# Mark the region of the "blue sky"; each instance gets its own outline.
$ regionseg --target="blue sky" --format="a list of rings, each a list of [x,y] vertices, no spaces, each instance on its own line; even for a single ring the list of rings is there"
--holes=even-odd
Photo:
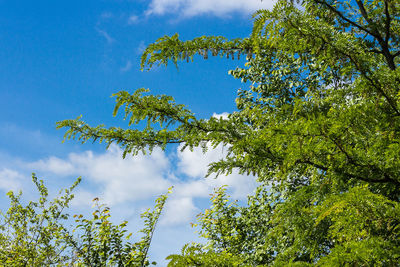
[[[208,163],[223,156],[224,149],[220,147],[203,155],[200,150],[179,152],[177,147],[170,147],[167,152],[159,151],[147,156],[140,155],[122,160],[120,148],[113,146],[106,152],[104,145],[92,144],[82,145],[74,141],[62,142],[63,130],[55,130],[55,122],[83,115],[83,119],[93,125],[103,123],[109,126],[127,126],[119,117],[111,117],[115,101],[110,95],[121,90],[132,91],[141,87],[149,88],[153,94],[166,94],[174,96],[177,102],[185,104],[200,117],[205,118],[235,110],[234,100],[237,88],[245,86],[227,74],[228,70],[241,66],[245,62],[214,58],[205,61],[199,58],[193,63],[181,63],[179,70],[172,66],[156,68],[148,72],[140,72],[139,67],[140,55],[146,45],[165,35],[171,35],[178,32],[183,40],[203,35],[222,35],[232,38],[248,36],[251,30],[251,15],[257,8],[271,8],[272,1],[248,0],[118,0],[55,1],[0,0],[0,193],[1,207],[6,207],[5,193],[11,189],[15,190],[22,189],[28,198],[31,194],[30,172],[35,172],[53,191],[71,184],[77,176],[82,176],[83,181],[77,190],[76,199],[70,213],[89,211],[92,197],[97,196],[111,206],[116,222],[128,218],[132,231],[136,231],[140,226],[138,215],[144,208],[151,207],[156,196],[164,192],[171,184],[175,187],[155,236],[151,254],[154,259],[159,261],[171,253],[178,252],[181,246],[196,236],[188,224],[195,221],[195,215],[208,205],[208,195],[214,187],[229,183],[232,196],[242,199],[254,188],[254,179],[234,174],[216,179],[204,178]]]

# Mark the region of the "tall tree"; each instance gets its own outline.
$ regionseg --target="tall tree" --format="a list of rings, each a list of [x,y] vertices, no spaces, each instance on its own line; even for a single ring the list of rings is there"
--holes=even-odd
[[[145,130],[97,127],[91,127],[79,119],[59,122],[58,127],[67,127],[66,138],[76,138],[84,142],[91,140],[105,141],[109,145],[114,142],[124,148],[124,155],[173,143],[181,143],[190,148],[208,143],[214,146],[221,144],[228,146],[228,155],[223,159],[210,165],[209,174],[229,173],[234,169],[255,175],[262,184],[255,195],[250,197],[247,207],[227,206],[225,191],[217,191],[212,208],[199,217],[204,236],[209,238],[209,251],[202,253],[232,253],[242,255],[248,264],[285,264],[290,263],[332,265],[395,265],[400,259],[400,107],[399,103],[400,2],[396,0],[340,0],[314,0],[294,1],[278,0],[273,10],[256,11],[253,31],[248,38],[229,40],[220,36],[202,37],[182,42],[178,35],[162,37],[147,47],[142,57],[142,68],[188,60],[198,53],[206,59],[209,54],[236,58],[243,54],[248,58],[245,67],[230,71],[232,76],[252,84],[248,89],[239,91],[236,99],[237,109],[225,118],[196,118],[192,112],[183,105],[175,104],[173,97],[148,95],[144,88],[131,94],[125,91],[115,94],[117,102],[114,115],[122,105],[130,127],[146,119],[148,124]],[[177,254],[173,261],[190,259],[191,253],[183,253],[179,259]]]

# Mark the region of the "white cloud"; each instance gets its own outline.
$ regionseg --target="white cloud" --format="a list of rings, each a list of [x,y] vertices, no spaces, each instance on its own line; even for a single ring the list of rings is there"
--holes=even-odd
[[[94,198],[99,197],[94,192],[90,192],[86,190],[83,190],[79,188],[74,192],[74,197],[71,202],[71,205],[75,207],[88,208],[88,206],[92,205],[93,203]],[[101,200],[101,203],[103,203],[103,200]]]
[[[101,19],[104,20],[113,18],[114,16],[112,12],[103,12],[100,16]]]
[[[174,190],[174,194],[178,195],[180,197],[192,197],[196,198],[207,197],[211,192],[209,183],[207,183],[207,180],[212,180],[210,179],[206,179],[203,177],[192,180],[186,181],[182,181],[179,183],[175,184]]]
[[[259,9],[271,9],[276,0],[203,0],[152,0],[147,11],[148,15],[152,14],[161,15],[172,13],[179,14],[184,17],[189,17],[206,14],[209,14],[217,16],[225,16],[237,12],[246,14],[250,14]]]
[[[210,163],[225,157],[227,148],[220,145],[214,149],[210,148],[204,155],[201,148],[196,148],[192,151],[188,150],[181,151],[179,146],[175,155],[177,160],[176,169],[172,168],[172,158],[160,149],[154,150],[152,154],[148,155],[139,154],[135,157],[129,156],[122,160],[122,151],[118,146],[112,145],[106,152],[97,154],[90,151],[79,153],[71,153],[64,159],[53,157],[26,164],[35,171],[51,173],[60,176],[82,176],[86,184],[79,186],[73,204],[83,206],[91,205],[94,197],[100,197],[101,202],[114,206],[131,204],[133,209],[138,209],[141,201],[153,201],[155,197],[166,192],[168,187],[174,185],[173,193],[168,201],[164,213],[163,224],[168,225],[187,223],[195,220],[194,216],[201,208],[195,205],[194,199],[197,199],[208,202],[209,196],[215,188],[224,185],[229,185],[229,192],[233,198],[244,199],[256,187],[255,178],[241,175],[235,172],[227,176],[222,175],[215,179],[211,177],[204,178]]]
[[[207,173],[208,165],[213,162],[217,161],[223,158],[226,153],[226,148],[220,145],[217,148],[213,149],[208,144],[208,151],[203,154],[201,147],[194,148],[192,152],[188,149],[180,151],[182,144],[179,148],[178,157],[179,160],[178,165],[179,170],[185,174],[191,177],[196,177],[201,178],[205,177],[206,173]]]
[[[160,223],[163,225],[171,225],[184,224],[190,222],[195,217],[196,213],[199,213],[199,209],[195,206],[191,197],[185,197],[181,198],[171,197],[166,203],[164,211],[164,215],[161,219]]]
[[[133,15],[129,16],[127,23],[130,25],[135,24],[139,21],[139,17],[136,15]]]
[[[144,199],[164,193],[171,184],[166,177],[162,176],[167,173],[169,166],[169,162],[165,154],[160,150],[155,150],[151,155],[145,156],[140,154],[135,157],[128,156],[122,160],[122,152],[120,148],[116,146],[111,146],[109,150],[103,154],[95,154],[91,151],[87,151],[83,153],[70,153],[67,159],[61,159],[53,157],[30,164],[31,167],[41,171],[45,171],[61,175],[72,175],[81,176],[98,185],[102,189],[101,197],[107,204],[111,205],[136,200]],[[91,197],[90,193],[85,193],[86,197],[82,199],[87,199]]]
[[[126,72],[130,70],[131,70],[132,66],[132,62],[129,60],[128,60],[125,66],[120,69],[122,73],[123,72]]]
[[[43,160],[43,159],[36,162],[30,163],[28,165],[29,167],[41,170],[45,170],[53,173],[56,174],[65,176],[66,175],[70,175],[74,173],[74,168],[73,164],[67,161],[52,156],[47,159]]]
[[[241,175],[236,171],[229,175],[221,175],[216,179],[212,177],[204,178],[208,168],[208,164],[222,158],[226,155],[226,148],[219,146],[215,149],[210,148],[204,155],[201,148],[195,148],[192,152],[188,150],[181,152],[179,146],[177,151],[178,161],[178,166],[177,175],[182,174],[189,176],[189,179],[177,181],[174,185],[173,193],[170,200],[168,200],[162,221],[161,223],[167,225],[187,223],[191,221],[195,221],[195,216],[201,209],[192,203],[194,199],[208,199],[215,188],[218,188],[224,185],[228,185],[228,193],[235,199],[244,200],[249,194],[253,192],[257,185],[254,177]]]
[[[4,169],[0,171],[0,189],[1,189],[7,192],[11,190],[14,191],[20,190],[22,186],[21,182],[22,183],[25,177],[17,171],[6,168],[4,168]]]
[[[225,112],[224,112],[220,114],[214,113],[213,113],[212,117],[226,119],[228,118],[229,113]]]
[[[206,197],[213,189],[224,185],[228,185],[234,198],[244,199],[247,195],[253,191],[256,186],[255,178],[244,175],[240,175],[237,171],[233,171],[231,175],[221,175],[216,178],[211,177],[203,178],[206,174],[210,163],[217,161],[225,157],[227,153],[227,148],[221,145],[220,145],[213,149],[208,144],[208,149],[206,153],[203,153],[201,148],[194,148],[193,151],[187,150],[181,152],[179,146],[178,151],[178,156],[179,160],[178,165],[178,171],[183,173],[195,179],[177,186],[178,190],[182,186],[182,191],[187,193],[183,195],[189,195],[201,197]]]
[[[115,42],[115,39],[110,36],[109,33],[104,30],[101,29],[96,27],[96,31],[103,37],[105,38],[108,44],[112,44],[111,43]]]
[[[146,48],[146,46],[143,40],[141,41],[140,42],[136,49],[136,54],[137,54],[141,55],[145,50]]]

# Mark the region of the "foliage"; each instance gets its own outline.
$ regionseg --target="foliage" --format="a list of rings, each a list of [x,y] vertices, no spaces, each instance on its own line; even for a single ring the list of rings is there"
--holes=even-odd
[[[265,242],[265,238],[270,224],[272,208],[270,202],[271,196],[266,188],[261,186],[257,188],[255,195],[248,197],[248,207],[239,207],[236,202],[229,201],[229,197],[226,193],[226,187],[216,189],[211,199],[212,203],[210,209],[206,209],[205,212],[198,215],[198,221],[201,228],[200,235],[210,241],[207,245],[211,247],[216,251],[224,251],[236,255],[240,255],[247,262],[256,262],[259,264],[267,264],[274,254],[274,251],[266,249]]]
[[[244,263],[244,259],[242,259],[237,255],[224,251],[219,252],[217,253],[211,250],[204,249],[200,244],[193,244],[191,245],[186,245],[182,248],[181,255],[176,254],[170,255],[165,259],[170,260],[168,266],[176,266],[199,267],[214,266],[219,267],[230,266],[234,267],[241,266],[250,266]]]
[[[149,209],[140,215],[144,220],[144,227],[141,231],[144,235],[140,241],[133,243],[124,241],[130,239],[132,233],[127,234],[126,226],[128,222],[125,221],[118,225],[113,225],[109,220],[111,216],[109,208],[99,204],[97,198],[94,199],[96,209],[93,213],[92,219],[86,219],[81,215],[74,215],[75,220],[78,224],[74,230],[83,234],[77,239],[81,242],[73,242],[72,245],[76,249],[77,257],[76,261],[78,266],[146,266],[150,265],[147,254],[149,249],[154,231],[167,197],[167,193],[156,198],[156,204],[153,211]]]
[[[226,145],[228,153],[225,158],[210,165],[209,174],[229,174],[234,169],[256,176],[261,184],[255,195],[249,197],[248,206],[238,207],[229,202],[223,190],[216,192],[211,209],[205,212],[199,221],[203,236],[209,238],[208,251],[197,252],[196,246],[186,247],[181,256],[188,259],[194,254],[207,257],[213,253],[228,253],[239,255],[252,265],[263,264],[280,266],[309,264],[362,266],[377,265],[394,266],[399,261],[400,231],[399,225],[400,177],[400,103],[399,98],[400,70],[400,1],[380,0],[371,1],[363,0],[313,0],[295,1],[278,0],[273,10],[260,10],[255,13],[253,31],[248,38],[229,40],[222,37],[201,37],[187,41],[179,40],[178,35],[160,38],[146,49],[142,58],[142,68],[193,58],[196,53],[206,58],[209,51],[214,55],[230,55],[249,54],[245,66],[231,71],[233,77],[252,84],[248,89],[239,90],[236,100],[237,109],[225,118],[198,119],[185,105],[176,104],[172,97],[147,95],[147,90],[140,89],[132,94],[124,91],[116,94],[117,103],[114,115],[123,105],[125,117],[130,127],[147,120],[147,126],[144,130],[98,127],[91,127],[80,119],[58,122],[58,128],[67,127],[65,138],[75,138],[85,142],[91,140],[119,144],[126,154],[160,147],[165,148],[167,144],[182,143],[185,147]]]
[[[226,196],[225,188],[218,189],[213,196],[211,208],[199,215],[199,225],[201,229],[201,235],[209,240],[208,246],[212,247],[214,251],[240,255],[248,263],[255,265],[281,266],[294,263],[305,265],[312,263],[319,266],[345,266],[346,264],[395,266],[400,258],[399,234],[400,222],[400,207],[399,203],[370,192],[367,187],[356,187],[343,194],[331,194],[320,204],[312,203],[315,199],[315,192],[311,191],[309,187],[304,187],[284,201],[279,200],[278,192],[273,193],[273,189],[260,186],[254,196],[249,196],[247,206],[239,207]]]
[[[48,266],[53,265],[62,266],[67,263],[70,257],[70,252],[67,241],[70,237],[68,229],[64,226],[63,221],[67,221],[68,217],[64,210],[69,204],[73,197],[71,191],[80,183],[80,178],[68,189],[64,189],[64,194],[49,202],[48,197],[48,190],[44,185],[42,180],[38,180],[36,176],[32,174],[32,179],[40,195],[39,201],[31,201],[25,206],[21,201],[21,192],[17,195],[11,191],[7,194],[10,200],[10,206],[6,213],[1,212],[0,217],[1,224],[0,231],[0,262],[8,266]]]
[[[5,214],[1,213],[0,242],[0,261],[8,266],[145,266],[149,266],[150,262],[147,254],[149,249],[154,231],[167,197],[171,190],[166,194],[159,196],[156,200],[156,204],[153,210],[149,209],[140,215],[144,221],[144,228],[140,231],[143,235],[140,241],[130,243],[132,233],[127,233],[126,227],[128,222],[126,220],[117,226],[110,221],[110,209],[98,203],[98,198],[94,199],[96,209],[89,220],[82,215],[73,215],[75,224],[72,231],[66,225],[69,215],[65,211],[73,197],[72,190],[81,182],[80,178],[68,189],[64,190],[64,194],[49,202],[47,189],[44,185],[42,180],[38,181],[34,174],[32,178],[40,194],[39,202],[30,201],[25,207],[21,202],[21,194],[15,195],[11,190],[8,194],[11,201],[10,207]]]

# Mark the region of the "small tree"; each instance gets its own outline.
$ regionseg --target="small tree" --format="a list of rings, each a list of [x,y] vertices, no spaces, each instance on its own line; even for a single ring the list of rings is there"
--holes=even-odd
[[[33,173],[32,179],[40,195],[39,201],[30,201],[27,205],[23,205],[21,201],[22,192],[17,195],[11,191],[7,194],[10,200],[10,206],[6,213],[0,213],[0,262],[8,266],[62,266],[70,262],[72,251],[68,245],[68,241],[71,237],[68,229],[63,223],[70,217],[65,211],[73,197],[72,190],[78,185],[81,180],[79,177],[70,188],[64,190],[62,195],[49,202],[48,197],[48,190],[44,185],[42,180],[38,180]]]
[[[109,208],[99,204],[97,198],[94,199],[96,209],[93,213],[92,219],[86,219],[81,215],[74,215],[75,221],[78,224],[74,231],[81,233],[77,242],[71,243],[76,253],[76,264],[79,266],[146,266],[150,265],[148,257],[148,252],[154,231],[167,198],[167,194],[171,192],[170,188],[168,193],[160,196],[156,200],[156,204],[153,210],[149,209],[140,215],[144,220],[144,227],[140,232],[144,234],[140,241],[133,243],[128,241],[132,235],[132,233],[127,234],[126,226],[128,222],[125,221],[118,225],[114,225],[108,220],[111,217]],[[155,265],[157,263],[151,262]]]
[[[39,192],[40,196],[39,201],[30,201],[26,206],[21,203],[21,192],[17,196],[11,190],[8,194],[11,202],[7,213],[0,213],[0,261],[7,266],[119,266],[146,266],[150,265],[148,253],[154,231],[167,197],[171,190],[156,199],[156,204],[153,210],[149,209],[140,215],[144,220],[144,227],[140,232],[144,234],[140,241],[132,243],[130,241],[132,234],[126,231],[127,222],[116,225],[110,222],[110,216],[109,208],[99,204],[97,197],[94,201],[96,205],[91,219],[87,219],[82,215],[74,215],[76,226],[67,226],[69,215],[65,210],[73,198],[72,190],[80,183],[80,178],[69,188],[63,191],[62,195],[49,202],[47,189],[44,185],[42,180],[38,180],[36,176],[32,174],[32,179]]]

